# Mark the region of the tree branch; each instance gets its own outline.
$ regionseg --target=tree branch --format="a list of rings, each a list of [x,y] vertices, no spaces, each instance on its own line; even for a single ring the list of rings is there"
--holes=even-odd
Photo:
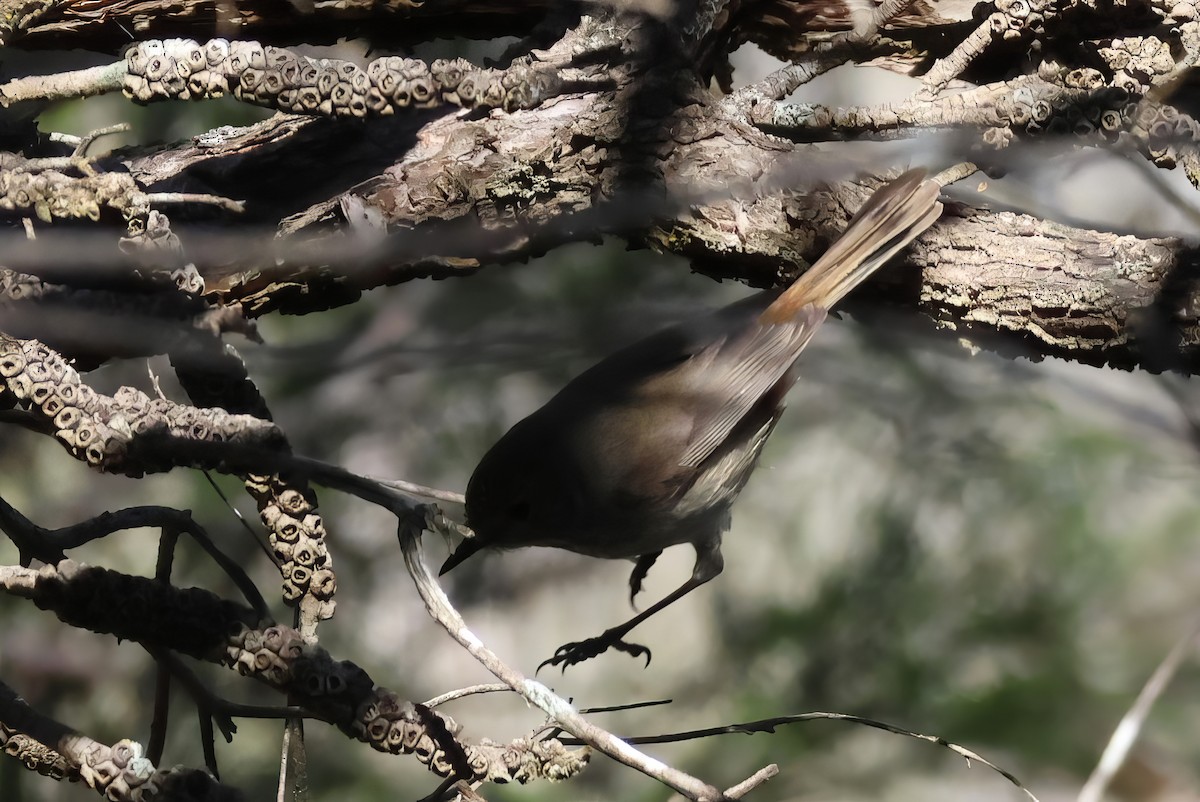
[[[284,261],[276,267],[205,274],[206,283],[228,303],[243,303],[251,316],[274,310],[300,313],[321,305],[349,302],[363,289],[422,277],[468,274],[482,265],[529,258],[604,230],[622,234],[631,242],[684,254],[705,274],[766,286],[788,281],[836,235],[871,186],[844,182],[831,189],[799,195],[785,188],[846,174],[846,167],[743,125],[718,125],[719,113],[705,106],[689,107],[675,124],[676,140],[666,144],[659,190],[613,192],[611,179],[628,165],[611,146],[621,136],[612,101],[565,96],[531,112],[470,121],[454,117],[402,123],[394,134],[420,137],[424,145],[347,193],[384,212],[393,235],[375,246],[377,256],[361,269]],[[1200,366],[1200,295],[1190,278],[1197,268],[1197,253],[1175,238],[1133,236],[1071,227],[1025,215],[955,207],[913,245],[901,265],[879,273],[874,300],[921,311],[939,328],[1009,352],[1035,357],[1051,355],[1096,364],[1195,372]],[[130,162],[146,182],[184,180],[211,160],[240,159],[254,142],[270,142],[276,147],[313,146],[341,134],[288,118],[266,121],[204,149],[184,147],[167,157],[151,155]],[[333,227],[342,216],[335,197],[284,220],[281,230],[310,249],[346,248],[347,234]]]

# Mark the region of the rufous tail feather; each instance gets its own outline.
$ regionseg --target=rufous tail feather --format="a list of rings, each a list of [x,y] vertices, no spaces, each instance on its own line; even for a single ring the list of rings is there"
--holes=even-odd
[[[817,261],[764,311],[759,318],[766,323],[783,323],[795,317],[800,310],[809,305],[829,309],[932,224],[942,213],[942,204],[937,201],[941,187],[920,168],[907,172],[875,192],[854,216],[843,233]]]

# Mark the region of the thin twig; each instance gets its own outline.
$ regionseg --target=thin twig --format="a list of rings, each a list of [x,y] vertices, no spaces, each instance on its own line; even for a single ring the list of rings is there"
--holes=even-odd
[[[915,0],[885,0],[882,4],[855,20],[854,27],[849,36],[851,42],[865,42],[871,38],[886,24],[904,12]],[[858,7],[852,4],[851,8],[854,9]]]
[[[277,568],[280,564],[280,560],[263,536],[249,524],[239,509],[236,508],[217,483],[208,469],[202,469],[202,474],[210,486],[229,510],[241,524],[243,528],[258,545],[260,549]],[[147,358],[146,363],[147,372],[156,396],[164,401],[169,400],[161,388],[159,377],[155,371],[152,362]]]
[[[235,213],[241,213],[245,211],[245,202],[211,194],[199,193],[159,192],[155,193],[145,193],[144,198],[148,205],[156,206],[157,205],[193,203],[216,206]]]
[[[155,676],[155,687],[150,735],[147,742],[146,753],[147,759],[156,764],[161,763],[163,753],[165,749],[169,718],[171,673],[166,664],[160,661],[156,661]]]
[[[64,100],[88,97],[109,92],[120,91],[127,73],[126,61],[122,60],[110,64],[49,75],[39,75],[15,78],[0,86],[0,107],[6,108],[15,103],[28,100]]]
[[[263,535],[252,527],[241,512],[235,506],[213,478],[211,471],[205,469],[201,471],[210,486],[229,510],[241,524],[243,529],[247,532],[260,549],[275,566],[279,567],[281,562]]]
[[[1135,166],[1145,179],[1154,186],[1155,191],[1159,193],[1171,208],[1180,211],[1194,225],[1200,228],[1200,212],[1190,194],[1186,196],[1175,189],[1166,178],[1163,171],[1141,158],[1132,158],[1127,161]]]
[[[829,52],[814,53],[797,62],[782,67],[754,83],[733,92],[723,103],[727,109],[740,110],[742,115],[749,119],[748,110],[757,102],[780,101],[817,77],[836,68],[849,61],[851,57],[851,51],[845,48]]]
[[[324,719],[304,707],[292,705],[255,705],[233,702],[214,694],[183,660],[172,652],[155,648],[150,653],[163,656],[169,667],[197,704],[216,716],[223,734],[229,741],[236,732],[235,718],[248,718],[269,720],[292,718],[307,718],[324,721]]]
[[[452,775],[441,782],[435,790],[416,801],[419,802],[442,802],[447,799],[449,790],[460,782],[456,777]]]
[[[81,137],[76,137],[72,158],[77,159],[85,159],[87,150],[99,137],[131,131],[131,127],[128,123],[123,122],[93,130]]]
[[[215,740],[212,720],[203,709],[196,707],[200,737],[205,765],[215,778],[220,778],[215,747]]]
[[[597,713],[614,712],[631,709],[671,704],[673,700],[668,699],[664,700],[655,700],[617,705],[586,708],[582,708],[579,712],[586,715]],[[542,727],[535,731],[529,738],[559,738],[563,730],[556,725]]]
[[[279,780],[277,786],[277,802],[308,802],[311,798],[307,760],[307,748],[302,718],[288,718],[285,724],[281,749],[281,760]]]
[[[156,647],[147,647],[150,653],[167,664],[189,694],[203,718],[216,723],[226,741],[231,743],[237,728],[231,714],[227,712],[226,707],[204,684],[194,672],[177,656],[167,650]]]
[[[398,535],[406,566],[429,613],[459,643],[489,671],[585,744],[665,784],[693,800],[711,802],[735,798],[722,793],[719,789],[640,752],[611,733],[598,727],[585,719],[564,699],[556,695],[545,685],[524,675],[507,665],[472,632],[436,581],[424,560],[420,544],[420,535],[424,528],[424,516],[399,514]]]
[[[1108,742],[1097,765],[1088,778],[1080,792],[1076,802],[1100,802],[1108,785],[1126,760],[1153,706],[1169,684],[1200,636],[1200,617],[1197,617],[1160,663],[1142,689],[1134,703],[1119,722]]]
[[[674,703],[672,699],[662,699],[658,700],[653,700],[628,703],[616,705],[583,708],[579,711],[584,714],[588,714],[614,712],[666,705]]]
[[[32,523],[0,497],[0,530],[4,530],[19,548],[23,562],[34,557],[48,564],[54,564],[65,558],[64,552],[120,531],[148,527],[156,527],[188,534],[227,575],[259,617],[269,618],[268,608],[261,594],[240,565],[222,552],[188,512],[162,506],[145,506],[128,508],[113,512],[105,512],[84,521],[54,530],[49,530]]]
[[[1013,774],[989,761],[973,751],[938,736],[922,734],[880,721],[856,715],[830,712],[809,712],[717,727],[650,736],[622,737],[623,741],[630,744],[650,744],[673,743],[726,734],[752,734],[760,732],[773,733],[776,726],[821,719],[840,720],[856,723],[900,735],[941,745],[966,759],[969,764],[974,761],[991,768],[1017,787],[1033,802],[1039,802],[1037,797],[1022,784]],[[575,739],[562,738],[564,745],[579,745]]]
[[[452,701],[472,695],[499,692],[508,692],[513,689],[508,685],[503,683],[488,683],[470,686],[447,692],[432,698],[424,703],[425,707],[433,708]]]
[[[764,783],[778,775],[780,770],[777,764],[769,764],[741,782],[727,789],[724,793],[726,797],[734,799],[740,798]]]
[[[451,503],[465,504],[465,496],[458,492],[429,487],[401,480],[388,480],[371,477],[364,477],[372,481],[376,482],[382,486],[420,497]]]
[[[63,550],[69,550],[117,531],[149,526],[174,527],[190,536],[228,576],[258,616],[264,618],[269,617],[269,610],[263,597],[243,568],[218,548],[205,531],[188,512],[160,506],[140,506],[104,513],[86,521],[45,533],[46,542]]]
[[[0,530],[17,546],[20,564],[28,568],[33,558],[52,565],[66,557],[62,550],[46,542],[46,530],[34,523],[13,507],[0,495]]]
[[[487,802],[487,800],[478,793],[474,787],[465,781],[459,780],[455,786],[459,794],[462,802]]]
[[[984,52],[998,37],[996,30],[997,24],[993,18],[998,18],[1001,25],[1005,22],[1004,15],[997,12],[980,22],[972,32],[957,44],[951,53],[935,62],[923,78],[924,86],[923,92],[931,97],[945,88],[966,69],[973,60]]]
[[[150,736],[147,747],[147,757],[155,764],[160,764],[165,747],[169,721],[171,673],[169,664],[165,660],[156,658],[155,691]],[[164,584],[170,585],[175,553],[180,533],[176,527],[163,527],[159,541],[155,579]]]
[[[943,170],[933,177],[933,180],[944,188],[949,185],[965,179],[978,171],[978,167],[974,163],[968,162],[961,162]]]
[[[750,777],[725,791],[726,796],[736,798],[744,795],[758,786],[778,775],[779,769],[778,764],[769,764]],[[677,802],[683,798],[677,794],[672,796],[669,802]]]

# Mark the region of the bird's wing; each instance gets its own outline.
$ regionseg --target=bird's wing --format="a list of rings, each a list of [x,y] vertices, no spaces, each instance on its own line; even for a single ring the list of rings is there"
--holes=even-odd
[[[697,387],[705,388],[706,393],[723,400],[719,406],[696,417],[687,448],[679,462],[682,466],[697,467],[711,456],[745,417],[785,376],[826,316],[826,309],[810,306],[803,309],[789,322],[778,324],[758,324],[715,344],[693,358],[692,363],[681,366],[680,371],[702,371],[705,375],[697,381]]]

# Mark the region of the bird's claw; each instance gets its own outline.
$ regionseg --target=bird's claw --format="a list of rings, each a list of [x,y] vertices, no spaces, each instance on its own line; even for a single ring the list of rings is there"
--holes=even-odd
[[[567,643],[558,648],[553,656],[539,664],[536,674],[547,666],[561,666],[562,672],[568,667],[596,657],[609,649],[614,649],[634,657],[645,657],[645,666],[649,665],[652,655],[650,649],[640,644],[626,642],[617,634],[610,631],[584,641]]]

